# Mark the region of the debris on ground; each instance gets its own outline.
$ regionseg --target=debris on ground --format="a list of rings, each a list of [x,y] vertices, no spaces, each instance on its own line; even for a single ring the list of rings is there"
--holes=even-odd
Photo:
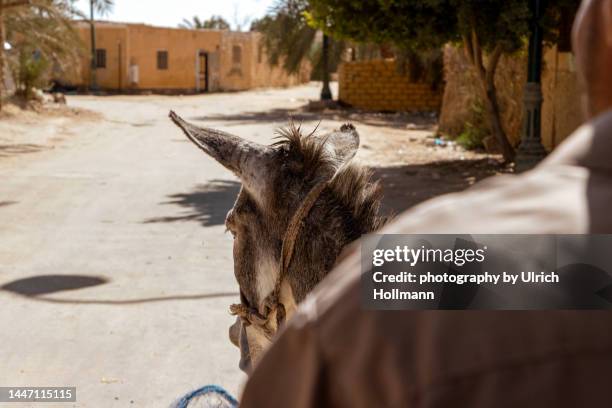
[[[97,119],[102,116],[97,113],[79,108],[71,107],[67,105],[65,95],[61,93],[56,93],[52,94],[43,94],[42,101],[37,98],[28,101],[18,97],[13,97],[4,103],[0,112],[0,119],[29,120],[39,118],[42,120],[46,117],[77,117],[91,119]]]

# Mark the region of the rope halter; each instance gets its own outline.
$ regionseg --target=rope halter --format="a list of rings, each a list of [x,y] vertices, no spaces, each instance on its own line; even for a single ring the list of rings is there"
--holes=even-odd
[[[242,322],[248,325],[253,325],[259,327],[267,338],[271,340],[276,331],[284,322],[286,318],[286,311],[284,306],[280,301],[280,294],[282,282],[287,275],[293,255],[296,242],[305,219],[312,209],[323,191],[329,184],[329,180],[324,180],[319,182],[310,190],[301,204],[291,218],[283,239],[282,244],[281,257],[279,265],[279,273],[273,291],[263,300],[264,314],[260,313],[258,309],[242,304],[232,304],[230,307],[230,313],[241,318]],[[276,312],[276,329],[270,325],[270,319],[273,312]]]

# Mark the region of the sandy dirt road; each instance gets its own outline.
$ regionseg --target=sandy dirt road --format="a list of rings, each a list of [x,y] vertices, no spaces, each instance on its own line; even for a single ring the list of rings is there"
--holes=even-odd
[[[183,394],[202,385],[215,383],[237,394],[244,379],[237,367],[239,352],[228,342],[227,329],[232,320],[227,307],[238,300],[231,255],[231,237],[224,232],[223,221],[240,187],[233,175],[191,145],[166,117],[170,109],[191,120],[264,143],[270,142],[275,128],[286,124],[290,113],[311,130],[322,117],[321,131],[331,130],[347,120],[355,121],[364,138],[360,158],[372,165],[388,191],[387,209],[399,210],[440,192],[465,188],[476,179],[493,172],[486,156],[434,150],[422,142],[432,129],[399,116],[382,120],[376,116],[305,113],[298,108],[318,96],[318,85],[312,84],[290,89],[180,97],[148,96],[72,96],[67,104],[97,113],[0,120],[0,360],[0,386],[77,386],[77,403],[65,406],[92,407],[164,407]],[[456,164],[471,160],[483,170],[474,176]],[[456,162],[439,164],[450,158]]]

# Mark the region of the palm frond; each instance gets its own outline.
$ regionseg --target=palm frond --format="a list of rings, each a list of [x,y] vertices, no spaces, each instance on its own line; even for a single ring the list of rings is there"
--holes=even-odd
[[[111,13],[114,8],[114,0],[93,0],[94,11],[95,10],[97,14],[102,15],[106,15],[110,13]]]
[[[64,70],[78,65],[79,55],[85,50],[71,18],[75,15],[71,2],[67,0],[32,0],[28,6],[10,8],[4,17],[6,37],[18,53],[24,50],[34,50],[42,57],[50,62],[56,68]]]

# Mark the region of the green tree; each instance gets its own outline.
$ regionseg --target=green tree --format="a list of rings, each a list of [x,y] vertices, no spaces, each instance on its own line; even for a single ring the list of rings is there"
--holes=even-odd
[[[271,14],[253,22],[251,26],[251,31],[260,31],[263,35],[263,45],[266,50],[270,65],[281,65],[287,72],[292,73],[298,72],[303,61],[310,60],[315,69],[320,67],[321,78],[324,82],[321,94],[322,99],[332,99],[329,90],[329,73],[335,69],[339,63],[341,54],[345,47],[344,42],[331,40],[323,37],[322,41],[318,41],[317,30],[311,27],[304,16],[309,6],[308,0],[278,0],[272,9]]]
[[[19,56],[16,63],[27,62],[28,79],[42,71],[43,63],[27,61],[27,55],[24,50],[29,49],[36,51],[38,57],[38,61],[42,60],[55,65],[70,65],[69,61],[76,62],[80,42],[71,20],[75,13],[70,0],[0,0],[0,109],[5,86],[5,80],[4,75],[7,68],[7,54],[4,46],[7,41],[15,48]]]
[[[47,79],[45,75],[49,68],[49,62],[47,58],[31,46],[21,46],[18,52],[17,60],[15,64],[14,74],[17,84],[17,89],[16,94],[21,95],[26,101],[32,98],[32,92],[34,87],[41,87],[46,85]]]
[[[30,6],[31,0],[0,0],[0,111],[2,108],[2,101],[4,93],[5,83],[6,58],[5,47],[6,42],[5,31],[6,33],[5,25],[5,21],[9,14],[12,13],[21,11],[25,8]]]
[[[515,52],[523,46],[529,33],[529,23],[531,16],[528,0],[409,0],[310,0],[307,18],[311,25],[333,35],[358,41],[391,42],[403,49],[417,51],[438,48],[449,42],[462,45],[479,81],[489,125],[501,148],[505,159],[509,161],[513,160],[515,152],[503,129],[494,78],[501,56]],[[560,7],[576,7],[579,0],[563,0],[554,2],[548,7],[547,16],[541,23],[547,23],[550,32],[560,17]],[[547,38],[554,40],[552,33]]]
[[[183,22],[179,24],[179,28],[196,29],[206,29],[229,30],[231,25],[221,16],[217,16],[213,15],[213,16],[206,20],[201,20],[198,16],[194,16],[191,20],[183,19]]]
[[[114,0],[90,0],[90,30],[91,52],[91,66],[90,89],[97,89],[96,72],[96,44],[95,21],[95,14],[102,15],[106,15],[113,11],[114,5]]]

